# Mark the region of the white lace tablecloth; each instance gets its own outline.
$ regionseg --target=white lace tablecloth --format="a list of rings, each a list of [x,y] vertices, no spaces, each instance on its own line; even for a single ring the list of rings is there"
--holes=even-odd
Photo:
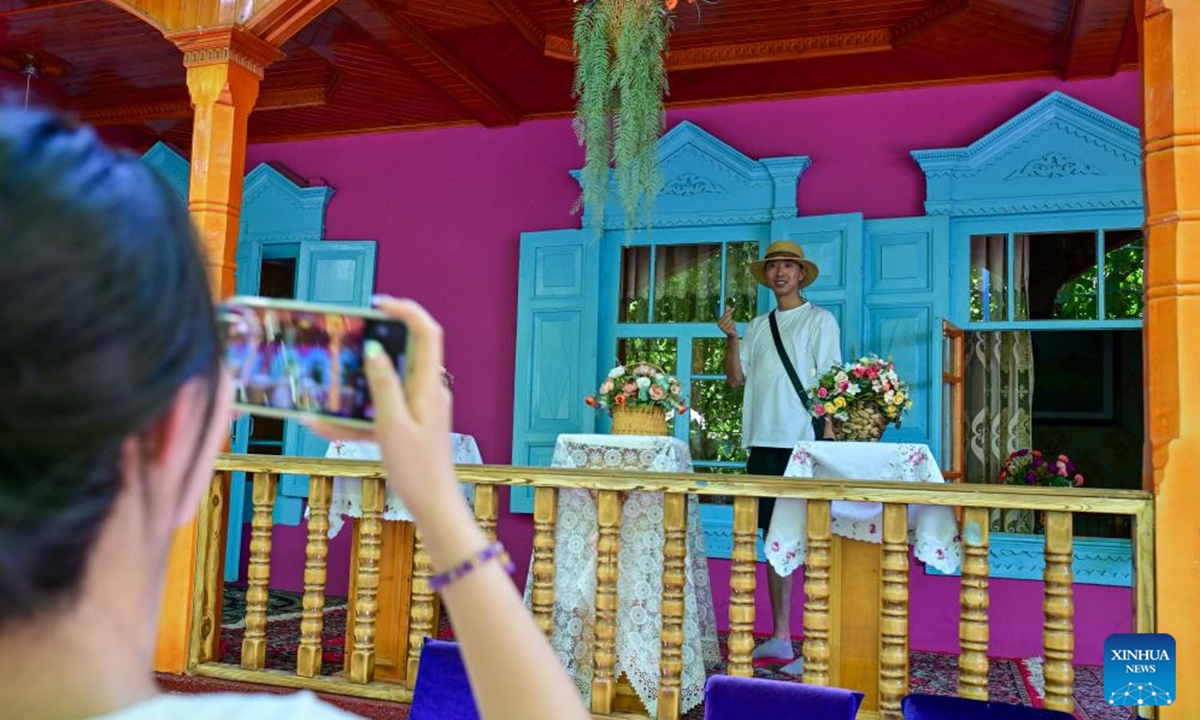
[[[794,449],[784,476],[798,478],[844,478],[868,480],[944,483],[944,479],[927,446],[920,444],[904,444],[861,442],[823,442],[801,441]],[[961,539],[953,508],[945,506],[909,505],[909,538],[919,560],[945,573],[953,573],[960,568],[962,557]],[[806,500],[781,499],[776,502],[770,527],[764,542],[764,554],[779,574],[787,576],[803,565],[806,553],[807,521]],[[881,543],[882,521],[882,503],[832,501],[831,506],[832,532],[837,535],[866,542]]]
[[[662,592],[663,506],[661,493],[631,492],[623,502],[618,567],[618,595],[615,676],[624,673],[651,716],[657,716]],[[586,701],[590,703],[593,662],[598,527],[596,501],[588,490],[563,489],[558,492],[555,561],[555,597],[553,647]],[[682,689],[682,712],[687,712],[702,702],[707,670],[720,664],[720,652],[698,499],[688,496],[685,568]],[[552,467],[605,469],[641,472],[692,472],[692,464],[687,445],[673,437],[586,435],[559,435],[553,457]],[[531,606],[532,566],[526,586],[526,604]]]
[[[332,539],[343,528],[345,516],[361,518],[361,480],[335,476],[333,486],[329,520],[330,524],[329,535]],[[369,461],[377,461],[382,459],[378,445],[372,442],[354,442],[337,441],[330,443],[325,457]],[[454,464],[482,464],[482,459],[474,438],[470,435],[452,434],[452,455]],[[386,492],[383,519],[389,521],[412,521],[412,516],[397,495],[389,488]],[[463,482],[462,489],[468,503],[473,505],[474,495],[474,486]]]

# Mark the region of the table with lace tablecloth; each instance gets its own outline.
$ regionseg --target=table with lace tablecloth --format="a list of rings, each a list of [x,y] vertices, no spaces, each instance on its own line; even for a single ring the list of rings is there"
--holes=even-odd
[[[794,478],[851,478],[861,480],[899,481],[925,483],[945,483],[944,479],[928,447],[922,444],[858,442],[823,442],[801,441],[793,450],[784,476]],[[947,574],[955,573],[961,565],[962,550],[958,526],[952,507],[911,504],[908,509],[910,541],[917,559]],[[764,554],[779,574],[787,576],[803,565],[806,552],[807,520],[806,500],[781,499],[776,502],[770,527],[764,542]],[[882,503],[832,501],[832,534],[878,545],[882,540]]]
[[[623,501],[618,563],[616,652],[615,677],[624,674],[652,718],[656,715],[658,698],[664,532],[662,493],[630,492]],[[555,558],[553,648],[586,700],[590,702],[593,662],[598,528],[596,499],[591,491],[564,488],[558,492]],[[681,688],[684,714],[702,701],[707,670],[719,664],[720,652],[698,498],[687,497],[687,519]],[[641,472],[692,472],[692,463],[687,445],[674,437],[599,435],[559,435],[553,456],[552,467],[598,469]],[[531,606],[532,565],[526,587],[526,604]]]
[[[344,517],[360,518],[362,513],[361,498],[361,480],[348,478],[334,477],[329,517],[330,526],[329,537],[335,537],[344,526]],[[328,447],[326,457],[331,458],[367,461],[378,461],[382,458],[378,445],[373,442],[333,441]],[[452,437],[452,458],[455,465],[473,465],[482,464],[482,459],[474,437],[455,433]],[[390,521],[412,522],[412,516],[394,491],[388,487],[386,492],[383,520]],[[463,482],[462,489],[468,503],[473,504],[474,486]]]

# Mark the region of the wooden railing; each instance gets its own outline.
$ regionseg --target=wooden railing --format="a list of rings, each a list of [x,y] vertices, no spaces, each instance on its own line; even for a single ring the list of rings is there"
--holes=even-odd
[[[498,508],[497,485],[535,487],[531,601],[533,616],[548,635],[553,627],[557,491],[568,487],[596,490],[599,528],[592,711],[599,716],[613,713],[618,563],[622,492],[664,492],[663,598],[658,718],[679,719],[687,494],[734,496],[733,542],[730,585],[728,673],[752,676],[757,510],[757,496],[808,499],[808,544],[804,591],[804,682],[821,685],[830,683],[831,527],[831,500],[883,502],[880,592],[879,716],[899,719],[899,703],[908,691],[909,627],[909,561],[907,504],[962,507],[963,551],[960,634],[959,694],[973,698],[987,698],[989,509],[1023,509],[1045,513],[1044,675],[1046,708],[1073,710],[1073,512],[1130,515],[1134,521],[1134,599],[1136,632],[1153,632],[1154,606],[1152,495],[1143,492],[950,484],[940,485],[834,479],[791,479],[721,474],[645,474],[499,466],[459,466],[460,480],[476,485],[475,512],[481,526],[494,537]],[[435,635],[436,599],[429,587],[430,565],[418,537],[413,560],[407,671],[402,682],[377,681],[374,663],[376,618],[403,608],[382,608],[377,601],[385,484],[380,463],[253,456],[223,456],[202,512],[189,670],[197,675],[397,701],[409,701],[424,637]],[[266,611],[275,487],[281,473],[310,476],[308,536],[298,659],[293,672],[264,669]],[[325,595],[329,499],[333,476],[361,478],[363,515],[360,519],[349,614],[348,667],[339,675],[321,675],[321,641]],[[244,637],[240,666],[218,662],[222,588],[221,554],[224,543],[228,474],[243,471],[253,476],[253,512]]]

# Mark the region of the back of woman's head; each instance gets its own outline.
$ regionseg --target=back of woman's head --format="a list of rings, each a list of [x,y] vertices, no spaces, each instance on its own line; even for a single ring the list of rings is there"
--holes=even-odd
[[[130,490],[123,479],[122,445],[153,428],[187,380],[207,375],[210,389],[207,415],[211,415],[219,361],[214,317],[203,266],[185,207],[161,178],[135,156],[107,149],[89,128],[74,127],[48,113],[0,108],[0,627],[22,617],[63,607],[75,596],[94,542],[120,492]]]

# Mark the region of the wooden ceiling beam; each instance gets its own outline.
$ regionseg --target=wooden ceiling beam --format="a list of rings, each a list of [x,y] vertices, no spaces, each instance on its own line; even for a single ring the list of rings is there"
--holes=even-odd
[[[246,29],[269,43],[279,47],[328,9],[336,4],[337,0],[270,0],[245,23]]]
[[[1064,79],[1084,77],[1109,76],[1115,72],[1120,63],[1122,46],[1128,30],[1134,22],[1132,4],[1127,0],[1073,0],[1066,29],[1064,48],[1060,63],[1059,74]]]
[[[859,31],[832,33],[775,40],[713,45],[700,45],[665,52],[665,61],[668,72],[812,58],[891,51],[894,47],[892,31],[886,28]],[[566,60],[574,60],[573,41],[559,36],[547,35],[545,42],[544,55]]]
[[[517,0],[491,0],[492,4],[534,48],[544,52],[546,44],[546,32],[540,25],[524,8]]]
[[[0,18],[9,19],[18,16],[27,14],[47,11],[70,6],[93,2],[96,0],[39,0],[18,6],[11,0],[0,0]]]
[[[406,37],[455,77],[463,86],[461,90],[449,87],[443,89],[461,105],[469,108],[481,102],[500,118],[502,122],[497,122],[480,116],[480,121],[488,125],[516,125],[521,117],[520,109],[486,81],[480,77],[456,56],[430,35],[414,21],[386,0],[364,0],[397,31]],[[479,111],[474,109],[474,114],[479,118]]]
[[[76,109],[82,121],[96,125],[130,125],[159,120],[192,118],[193,107],[185,89],[177,93],[145,93],[133,96],[124,101],[111,104],[84,104]],[[335,79],[319,83],[294,85],[278,88],[262,88],[255,106],[255,112],[322,106],[327,104],[337,81],[335,74]]]

